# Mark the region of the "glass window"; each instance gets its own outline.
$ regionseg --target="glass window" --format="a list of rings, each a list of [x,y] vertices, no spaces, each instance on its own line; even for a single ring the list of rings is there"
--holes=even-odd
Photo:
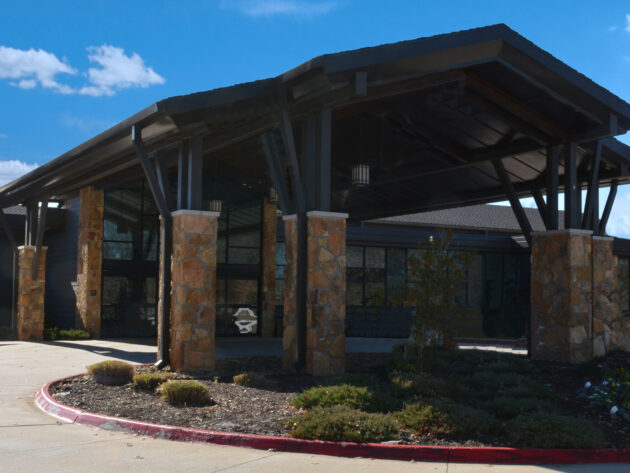
[[[387,248],[387,266],[386,270],[387,288],[387,305],[390,306],[394,303],[402,302],[401,298],[406,279],[406,254],[405,249],[397,248]]]
[[[363,268],[363,247],[352,246],[348,246],[346,252],[347,250],[347,268]]]
[[[366,247],[365,256],[365,268],[374,268],[385,269],[385,248]]]
[[[234,248],[230,247],[228,250],[228,262],[231,264],[253,264],[251,265],[259,264],[260,258],[260,250],[257,248]]]
[[[124,260],[129,261],[134,259],[134,250],[133,243],[119,242],[103,242],[103,259],[118,260]]]

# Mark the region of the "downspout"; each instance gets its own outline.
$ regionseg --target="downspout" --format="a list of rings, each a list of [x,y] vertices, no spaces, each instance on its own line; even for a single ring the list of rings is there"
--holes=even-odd
[[[172,219],[164,192],[159,183],[155,171],[147,153],[141,134],[141,129],[134,124],[131,129],[131,138],[140,161],[162,221],[161,230],[161,236],[162,242],[160,254],[162,270],[162,276],[160,286],[160,291],[162,295],[162,303],[160,307],[160,327],[158,360],[154,365],[160,369],[169,364],[170,360],[170,329],[171,295],[171,267],[172,243]]]

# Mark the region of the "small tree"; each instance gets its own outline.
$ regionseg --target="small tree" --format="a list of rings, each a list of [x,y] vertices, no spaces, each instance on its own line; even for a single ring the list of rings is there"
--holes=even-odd
[[[419,245],[419,250],[416,254],[408,256],[408,273],[410,281],[406,288],[403,304],[414,311],[414,322],[411,333],[411,341],[417,347],[420,354],[426,346],[439,345],[451,338],[451,333],[449,321],[451,315],[457,308],[456,298],[462,284],[466,282],[467,270],[471,255],[468,251],[454,251],[451,247],[451,231],[441,235],[437,239],[431,236],[428,243]]]

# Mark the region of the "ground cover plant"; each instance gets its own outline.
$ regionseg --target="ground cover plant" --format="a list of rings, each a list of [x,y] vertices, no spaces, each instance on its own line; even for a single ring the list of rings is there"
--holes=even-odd
[[[90,338],[89,332],[79,329],[60,329],[56,327],[51,327],[44,330],[44,339],[52,341],[61,340],[86,340]]]
[[[122,384],[132,380],[134,373],[134,366],[125,362],[117,360],[108,360],[87,366],[87,370],[90,375],[94,376],[97,381],[103,384]]]
[[[348,375],[318,378],[282,371],[280,357],[255,357],[239,360],[217,360],[216,372],[190,374],[157,372],[150,366],[137,366],[135,380],[119,386],[99,385],[90,374],[56,384],[50,392],[62,402],[78,408],[113,416],[129,417],[149,422],[223,431],[313,439],[365,442],[386,442],[403,444],[524,447],[535,448],[569,448],[630,447],[630,422],[623,417],[621,406],[616,416],[610,413],[610,399],[605,404],[593,398],[600,387],[611,386],[607,395],[619,396],[622,391],[630,355],[618,354],[583,365],[531,361],[523,356],[479,350],[451,350],[430,346],[417,358],[408,360],[400,348],[392,354],[347,354]],[[623,407],[624,397],[616,397],[613,401]]]

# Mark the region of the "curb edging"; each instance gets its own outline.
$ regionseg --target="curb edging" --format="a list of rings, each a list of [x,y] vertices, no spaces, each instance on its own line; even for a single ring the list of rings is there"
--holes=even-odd
[[[455,447],[400,445],[322,441],[215,431],[155,424],[124,418],[113,417],[92,413],[65,405],[55,400],[48,390],[52,385],[81,375],[76,375],[49,382],[35,394],[35,404],[44,412],[66,422],[80,424],[109,430],[129,433],[170,440],[209,443],[285,452],[328,455],[352,458],[357,457],[392,460],[457,463],[518,464],[528,465],[598,463],[621,463],[630,462],[630,449],[523,449],[504,447]]]

